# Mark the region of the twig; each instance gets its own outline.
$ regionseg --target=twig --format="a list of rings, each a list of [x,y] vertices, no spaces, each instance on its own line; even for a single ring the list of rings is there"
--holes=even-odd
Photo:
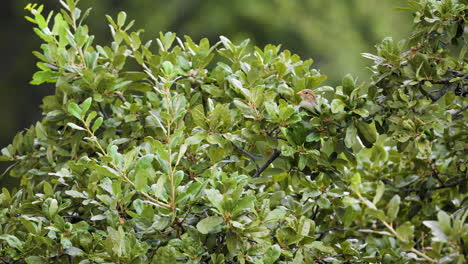
[[[98,103],[98,106],[100,111],[103,115],[105,119],[108,119],[109,118],[101,104],[102,103]]]
[[[465,106],[458,110],[454,113],[452,114],[452,118],[454,118],[461,114],[463,112],[468,109],[468,105]]]
[[[16,162],[10,165],[10,166],[6,168],[4,172],[0,175],[0,178],[4,177],[8,172],[16,166],[19,162],[20,161],[16,161]]]
[[[441,89],[440,89],[438,94],[436,95],[432,95],[429,93],[428,95],[432,102],[433,103],[437,102],[440,98],[444,96],[447,92],[451,90],[450,87],[451,87],[450,84],[452,83],[447,83],[440,81],[438,82],[433,82],[436,84],[443,84],[447,85],[445,86]]]
[[[260,168],[256,162],[257,158],[251,153],[248,152],[238,145],[236,143],[232,142],[231,142],[234,147],[241,152],[246,156],[251,159],[254,163],[256,167],[256,170],[259,171],[260,169]]]
[[[457,214],[465,212],[465,210],[466,210],[468,209],[468,205],[465,205],[465,206],[459,209],[453,213],[453,216],[456,216]]]
[[[459,179],[451,183],[442,184],[434,187],[434,188],[429,189],[429,191],[439,190],[441,189],[454,187],[460,184],[461,183],[466,182],[466,178],[465,181],[463,178],[459,178]],[[417,192],[421,190],[422,189],[404,189],[405,192]]]
[[[428,95],[432,101],[432,103],[435,103],[437,101],[448,92],[452,90],[456,90],[457,89],[457,85],[452,85],[457,83],[455,82],[451,82],[451,81],[447,79],[448,80],[432,81],[433,84],[441,84],[446,85],[441,89],[439,90],[439,94],[438,94],[434,96],[429,93]],[[468,79],[468,74],[463,74],[461,75],[455,75],[458,77],[462,78],[461,83],[462,86],[465,86],[466,84],[465,80]],[[464,94],[466,93],[462,92],[462,96],[464,96]]]
[[[444,183],[440,177],[439,176],[439,172],[438,170],[434,168],[432,172],[432,176],[437,179],[439,183],[444,184]]]
[[[266,132],[268,136],[270,136],[280,127],[278,126],[275,127],[271,130]]]
[[[254,178],[259,177],[264,170],[277,158],[280,156],[281,152],[280,150],[276,149],[274,149],[272,155],[270,157],[262,167],[258,170],[257,171],[253,177]]]
[[[454,187],[458,185],[463,182],[466,182],[466,178],[465,180],[461,179],[459,179],[456,181],[448,184],[444,184],[434,187],[434,190],[438,190],[441,189]]]
[[[317,231],[314,233],[319,235],[319,237],[315,239],[318,241],[320,241],[328,232],[336,230],[342,232],[346,231],[347,230],[343,228],[334,227],[320,231]]]
[[[385,108],[380,108],[380,109],[364,118],[363,120],[366,121],[368,121],[372,119],[379,114],[385,111]]]
[[[450,69],[448,69],[447,72],[449,72],[453,74],[454,76],[458,77],[462,77],[466,75],[464,72],[454,70]]]
[[[313,220],[315,220],[316,217],[319,211],[319,209],[317,205],[316,206],[315,204],[313,213],[310,218]]]
[[[115,93],[116,96],[124,103],[128,102],[127,101],[124,96],[120,93]]]
[[[316,231],[315,234],[321,234],[328,233],[328,232],[336,230],[341,231],[345,231],[346,229],[335,227],[333,227],[331,228],[319,231]]]

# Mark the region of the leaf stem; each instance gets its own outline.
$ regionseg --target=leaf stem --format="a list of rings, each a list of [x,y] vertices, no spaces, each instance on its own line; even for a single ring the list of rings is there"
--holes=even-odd
[[[168,160],[169,170],[169,177],[171,188],[171,199],[170,204],[172,212],[173,210],[174,212],[176,208],[175,195],[174,174],[174,169],[176,169],[172,167],[172,149],[171,130],[172,122],[168,119],[166,123],[166,135],[168,150],[169,162]],[[168,116],[172,116],[171,98],[170,95],[170,86],[166,84],[165,83],[166,88],[164,94],[166,101],[166,112]]]

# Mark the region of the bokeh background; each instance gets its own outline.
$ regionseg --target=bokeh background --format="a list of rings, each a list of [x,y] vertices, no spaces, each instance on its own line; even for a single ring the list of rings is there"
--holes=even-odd
[[[213,43],[219,40],[219,35],[225,35],[236,42],[248,38],[258,46],[263,46],[270,43],[279,44],[306,59],[312,57],[315,61],[315,67],[328,76],[327,85],[336,85],[344,74],[352,73],[364,82],[370,73],[365,67],[370,63],[359,55],[363,52],[373,52],[375,44],[386,36],[392,36],[396,39],[400,39],[410,32],[410,14],[393,10],[406,4],[406,0],[81,0],[79,5],[82,9],[93,8],[87,22],[98,43],[107,44],[110,37],[105,14],[115,16],[121,10],[125,10],[131,19],[136,19],[135,28],[145,28],[143,39],[148,40],[156,38],[159,31],[168,31],[177,32],[179,36],[188,35],[197,40],[206,37]],[[31,0],[0,0],[0,7],[0,143],[0,149],[9,144],[16,133],[29,126],[41,118],[40,104],[44,96],[53,93],[53,85],[32,86],[28,83],[36,69],[36,59],[31,52],[39,49],[41,42],[33,33],[31,24],[23,18],[27,13],[23,8]],[[46,10],[58,10],[60,5],[58,0],[38,0],[34,2],[46,4]],[[0,164],[0,175],[6,165]]]

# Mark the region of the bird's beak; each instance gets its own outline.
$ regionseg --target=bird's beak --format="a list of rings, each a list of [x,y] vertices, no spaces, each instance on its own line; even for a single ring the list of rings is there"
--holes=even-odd
[[[304,95],[303,91],[300,91],[296,94],[302,96]]]

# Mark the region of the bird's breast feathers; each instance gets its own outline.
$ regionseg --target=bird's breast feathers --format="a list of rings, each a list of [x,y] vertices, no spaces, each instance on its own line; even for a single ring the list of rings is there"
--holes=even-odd
[[[300,104],[300,106],[301,106],[308,109],[313,109],[315,104],[314,103],[310,101],[302,100]]]

